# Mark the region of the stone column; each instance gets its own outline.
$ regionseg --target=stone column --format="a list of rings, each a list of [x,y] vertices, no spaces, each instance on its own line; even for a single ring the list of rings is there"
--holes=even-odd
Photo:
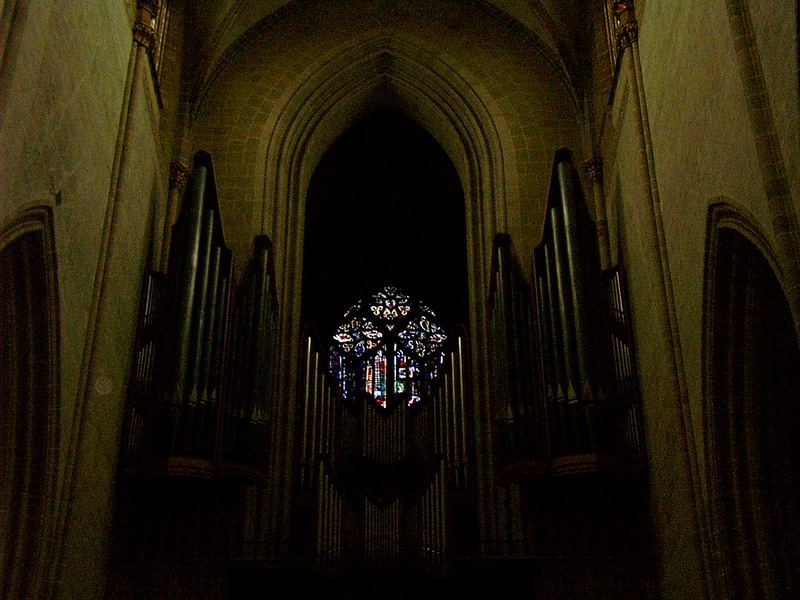
[[[597,232],[601,269],[608,269],[611,265],[611,258],[609,234],[603,182],[603,162],[601,156],[595,156],[584,162],[584,172],[592,188],[595,210],[596,230]]]
[[[105,567],[86,563],[108,553],[111,525],[107,511],[101,507],[113,505],[114,457],[104,453],[105,449],[118,444],[124,403],[124,389],[129,366],[120,356],[121,349],[132,347],[135,325],[136,298],[128,284],[132,277],[141,278],[141,272],[132,272],[131,261],[136,250],[130,248],[128,226],[138,227],[140,234],[147,230],[147,212],[152,209],[149,198],[142,194],[143,173],[136,162],[138,137],[153,131],[147,119],[148,85],[143,85],[149,70],[149,57],[154,41],[154,24],[158,2],[139,0],[131,34],[131,48],[122,99],[119,123],[95,275],[93,281],[77,394],[64,458],[63,484],[57,506],[52,565],[43,577],[48,582],[42,597],[101,597],[105,588]]]
[[[164,224],[163,239],[160,266],[160,271],[166,272],[168,267],[172,233],[172,227],[177,221],[180,210],[183,193],[190,170],[190,165],[184,160],[179,159],[170,163],[169,190],[167,212]]]
[[[698,460],[694,452],[695,445],[678,325],[661,204],[656,175],[641,61],[638,44],[638,25],[632,0],[612,0],[609,6],[614,19],[618,60],[622,61],[620,72],[625,69],[631,82],[631,106],[637,126],[639,167],[644,178],[645,207],[643,211],[645,231],[643,232],[645,259],[651,262],[656,272],[656,285],[652,297],[654,315],[658,321],[659,331],[665,352],[665,365],[664,374],[667,378],[663,392],[674,404],[673,409],[680,424],[679,434],[676,438],[675,455],[683,464],[677,468],[683,470],[686,478],[685,493],[692,510],[679,534],[686,538],[687,553],[685,557],[696,564],[686,568],[699,571],[696,581],[700,584],[696,598],[710,598],[709,573],[707,563],[708,551],[705,512],[697,486],[700,480]]]

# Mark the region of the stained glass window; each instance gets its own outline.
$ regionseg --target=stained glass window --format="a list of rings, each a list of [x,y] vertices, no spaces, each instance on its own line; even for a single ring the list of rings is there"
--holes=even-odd
[[[444,357],[443,350],[447,337],[431,309],[395,287],[385,287],[366,300],[357,301],[345,314],[333,337],[329,363],[330,371],[338,380],[344,400],[350,403],[361,400],[382,410],[404,402],[408,407],[423,400],[438,373]]]

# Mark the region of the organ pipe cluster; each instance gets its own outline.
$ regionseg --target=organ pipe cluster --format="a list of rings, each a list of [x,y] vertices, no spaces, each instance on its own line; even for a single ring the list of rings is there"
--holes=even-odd
[[[614,382],[618,413],[617,426],[617,438],[620,454],[641,462],[645,459],[641,425],[641,410],[639,400],[638,377],[633,350],[633,336],[623,271],[617,266],[604,271],[605,288],[608,295],[610,316],[609,320],[614,372]]]
[[[233,320],[230,315],[231,293],[231,254],[224,241],[211,156],[198,151],[185,191],[180,212],[173,229],[167,273],[145,272],[126,414],[123,461],[133,462],[155,458],[180,457],[205,460],[211,463],[242,463],[265,468],[268,444],[270,383],[275,371],[274,353],[277,307],[270,242],[264,235],[255,238],[253,254],[235,296]]]
[[[601,455],[643,460],[637,380],[623,277],[620,268],[601,271],[595,228],[583,198],[577,173],[568,151],[558,151],[553,166],[542,240],[533,252],[532,285],[528,284],[516,260],[509,238],[501,235],[495,240],[490,307],[490,320],[493,337],[495,410],[501,462],[507,465],[526,463],[547,466],[559,458]]]
[[[224,457],[226,461],[251,463],[265,460],[269,441],[271,384],[274,379],[276,365],[274,353],[277,323],[277,305],[271,243],[267,236],[256,236],[253,245],[253,253],[236,293],[228,366],[228,394],[225,406]]]
[[[418,504],[420,512],[421,527],[422,560],[424,565],[433,570],[440,570],[445,568],[446,545],[447,532],[446,521],[447,503],[446,499],[447,491],[445,484],[446,476],[444,470],[444,463],[440,463],[433,479],[424,491]]]
[[[468,418],[469,404],[467,396],[467,381],[465,371],[465,355],[464,351],[465,337],[462,331],[451,336],[451,344],[443,363],[438,384],[433,389],[429,398],[430,410],[427,420],[430,426],[422,429],[432,436],[434,454],[443,458],[449,483],[459,489],[467,489],[471,484],[471,470],[470,451],[471,431]],[[424,438],[415,442],[425,444]]]
[[[403,402],[390,411],[365,403],[345,403],[339,394],[337,382],[327,371],[327,353],[309,329],[304,335],[301,365],[300,416],[297,423],[296,494],[314,502],[316,545],[319,568],[330,569],[345,561],[377,563],[417,560],[435,571],[444,568],[446,555],[448,489],[470,490],[472,485],[470,407],[465,369],[466,362],[463,333],[452,334],[437,380],[427,398],[410,406]],[[348,542],[342,547],[344,535]]]
[[[317,488],[316,517],[317,528],[316,539],[316,549],[318,565],[323,570],[333,568],[341,563],[344,557],[343,522],[345,516],[346,502],[345,496],[335,484],[326,467],[324,461],[319,461],[319,482]]]
[[[319,477],[320,459],[334,459],[334,443],[338,427],[337,424],[341,417],[341,402],[337,401],[335,379],[327,372],[327,356],[322,350],[315,335],[308,330],[303,337],[302,386],[300,397],[302,403],[298,431],[297,484],[301,492],[313,489]],[[352,442],[357,437],[351,431],[349,438]]]
[[[148,453],[151,431],[153,424],[150,418],[156,386],[155,374],[157,369],[158,352],[164,318],[164,306],[167,287],[167,280],[164,274],[147,268],[144,275],[140,301],[140,308],[133,357],[132,371],[129,384],[125,420],[123,446],[123,461],[134,462]]]
[[[168,271],[170,296],[162,359],[163,371],[161,375],[164,386],[159,395],[159,400],[168,409],[169,429],[169,455],[185,454],[211,457],[214,446],[218,403],[220,399],[221,367],[226,332],[231,262],[231,254],[224,241],[211,159],[206,153],[198,153],[188,182],[179,217],[173,228]]]
[[[547,422],[546,407],[542,401],[542,387],[539,362],[540,356],[537,350],[536,312],[531,287],[525,280],[515,255],[510,236],[498,233],[493,243],[492,274],[490,293],[490,330],[492,350],[493,384],[495,422],[501,443],[498,451],[503,462],[513,462],[525,459],[541,459],[546,456]]]
[[[366,495],[364,502],[365,561],[373,563],[380,563],[398,561],[401,557],[401,539],[402,503],[401,499],[395,499],[387,505],[378,505]]]
[[[555,456],[600,452],[605,451],[603,434],[598,431],[609,395],[609,344],[607,318],[595,229],[583,198],[578,177],[568,153],[557,153],[552,173],[543,240],[534,252],[534,278],[539,306],[546,397],[553,416],[551,435],[551,451]]]

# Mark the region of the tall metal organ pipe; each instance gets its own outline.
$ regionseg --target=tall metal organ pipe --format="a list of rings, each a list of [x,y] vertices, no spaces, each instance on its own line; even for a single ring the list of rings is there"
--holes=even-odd
[[[171,310],[167,323],[168,327],[163,348],[163,365],[161,373],[162,397],[171,407],[169,453],[209,455],[214,444],[212,424],[216,422],[208,407],[202,408],[217,399],[220,381],[216,374],[221,368],[225,324],[227,320],[227,293],[230,274],[230,252],[224,243],[211,158],[207,153],[198,152],[194,160],[193,170],[186,188],[179,216],[174,226],[167,275],[171,285]]]
[[[596,422],[599,408],[607,402],[611,348],[608,342],[607,319],[595,229],[582,195],[578,176],[569,151],[562,150],[556,153],[550,185],[544,239],[534,252],[539,314],[543,329],[544,373],[547,390],[560,389],[571,406],[558,408],[558,424],[551,424],[551,434],[559,437],[550,443],[556,454],[600,451]]]

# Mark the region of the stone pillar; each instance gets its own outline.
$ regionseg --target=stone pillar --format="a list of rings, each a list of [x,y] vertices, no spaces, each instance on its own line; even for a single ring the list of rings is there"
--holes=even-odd
[[[170,249],[171,245],[172,227],[177,221],[181,206],[181,201],[188,176],[190,172],[190,165],[184,160],[179,159],[170,163],[169,190],[167,212],[164,224],[163,239],[161,257],[160,271],[166,272],[168,267]]]
[[[584,172],[589,183],[591,184],[595,209],[595,217],[601,269],[608,269],[611,265],[611,257],[607,215],[603,182],[603,162],[601,156],[595,156],[584,162]]]
[[[708,541],[704,506],[697,485],[700,480],[698,460],[694,452],[696,447],[688,399],[688,394],[677,317],[660,196],[658,188],[641,61],[638,44],[638,25],[632,0],[612,0],[609,6],[614,19],[616,42],[621,69],[627,70],[632,95],[631,102],[639,142],[638,165],[644,178],[644,196],[643,225],[647,228],[643,233],[645,259],[652,264],[656,274],[656,286],[652,296],[653,308],[665,354],[664,374],[667,379],[663,388],[664,399],[675,403],[669,410],[674,410],[680,426],[675,445],[675,457],[683,463],[675,467],[685,479],[685,485],[681,483],[681,494],[685,494],[691,514],[686,516],[686,523],[670,533],[672,538],[682,537],[685,541],[685,553],[682,560],[688,561],[683,574],[697,583],[695,598],[709,598]],[[662,535],[661,544],[667,544]],[[677,570],[670,575],[676,577]]]
[[[153,130],[147,116],[148,86],[141,83],[146,80],[150,53],[154,42],[154,21],[158,3],[139,0],[131,33],[131,49],[124,87],[109,188],[91,297],[71,430],[63,461],[63,484],[56,509],[56,532],[52,543],[54,559],[46,576],[48,587],[41,597],[76,598],[102,598],[105,587],[106,567],[95,560],[108,554],[111,529],[109,508],[113,505],[114,457],[110,455],[112,444],[118,446],[123,417],[124,389],[130,364],[120,358],[120,350],[132,347],[135,327],[136,296],[128,282],[142,275],[138,267],[133,271],[132,259],[145,259],[131,248],[128,227],[134,226],[142,236],[148,228],[149,197],[141,193],[145,176],[135,160],[138,139]]]

